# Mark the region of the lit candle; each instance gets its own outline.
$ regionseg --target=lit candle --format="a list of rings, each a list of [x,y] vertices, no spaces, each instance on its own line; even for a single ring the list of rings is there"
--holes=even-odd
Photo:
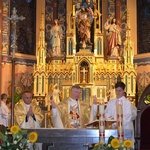
[[[118,137],[121,143],[122,141],[123,143],[124,136],[123,123],[123,117],[122,104],[121,102],[118,102],[116,107],[117,107],[116,111],[117,109],[117,123],[118,133]]]
[[[103,100],[100,100],[99,109],[99,136],[100,140],[99,138],[100,142],[106,143],[105,142],[105,124],[104,111],[104,104]]]

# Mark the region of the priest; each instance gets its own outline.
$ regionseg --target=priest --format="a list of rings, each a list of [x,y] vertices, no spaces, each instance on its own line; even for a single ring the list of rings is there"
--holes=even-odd
[[[35,101],[32,101],[32,93],[29,91],[25,91],[24,93],[23,91],[22,98],[19,102],[15,104],[14,113],[15,124],[22,128],[40,128],[42,121],[44,118],[43,114],[42,116],[42,111],[40,107],[37,105]],[[37,149],[42,150],[42,143],[37,143],[35,144],[36,148]],[[29,150],[33,150],[34,148],[33,149],[33,145],[31,142],[29,145]]]
[[[97,113],[97,100],[95,96],[93,98],[94,101],[93,102],[92,109],[87,102],[81,101],[79,100],[81,92],[81,90],[80,86],[76,85],[73,85],[70,92],[70,96],[68,99],[61,101],[57,106],[56,104],[53,100],[51,103],[52,107],[52,120],[54,128],[62,128],[60,129],[67,128],[85,128],[85,124],[91,122],[96,119]]]

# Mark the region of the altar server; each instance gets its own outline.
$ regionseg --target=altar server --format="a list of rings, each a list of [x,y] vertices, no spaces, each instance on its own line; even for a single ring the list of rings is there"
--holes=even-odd
[[[11,115],[11,113],[6,104],[7,98],[7,94],[3,93],[2,95],[1,93],[1,110],[0,111],[1,115],[1,119],[0,117],[1,121],[1,124],[5,126],[6,127],[8,127],[8,123],[10,119]]]
[[[106,120],[117,120],[116,109],[116,105],[119,101],[122,105],[123,115],[123,128],[126,129],[131,129],[133,132],[133,142],[134,140],[134,134],[133,119],[135,119],[137,114],[136,112],[133,112],[132,106],[131,102],[127,99],[126,98],[124,95],[125,84],[122,82],[118,82],[115,84],[116,98],[109,101],[105,110],[105,116]],[[115,122],[114,124],[111,125],[115,128],[117,127],[116,123]],[[136,109],[133,110],[136,111]]]

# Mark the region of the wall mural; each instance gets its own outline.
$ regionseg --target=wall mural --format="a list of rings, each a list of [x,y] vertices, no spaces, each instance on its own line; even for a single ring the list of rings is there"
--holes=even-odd
[[[33,76],[31,72],[30,74],[27,70],[26,72],[18,73],[15,74],[15,94],[14,92],[15,98],[15,103],[19,101],[17,100],[20,100],[22,92],[27,90],[28,91],[32,91],[33,89]],[[11,88],[12,86],[11,81],[8,88],[8,94],[11,95]]]

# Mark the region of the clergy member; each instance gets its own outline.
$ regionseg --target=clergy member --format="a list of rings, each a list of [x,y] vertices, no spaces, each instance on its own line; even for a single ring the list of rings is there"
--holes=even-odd
[[[15,104],[14,112],[15,118],[15,124],[22,128],[40,128],[41,123],[44,117],[42,114],[41,109],[36,103],[35,101],[32,101],[32,93],[29,91],[25,91],[24,93],[23,91],[22,98],[19,102]],[[36,143],[35,145],[37,150],[42,150],[42,143]],[[29,150],[33,150],[34,149],[33,147],[33,143],[30,143],[29,146]]]
[[[44,118],[42,114],[41,109],[35,102],[32,102],[32,93],[29,91],[25,91],[22,95],[22,99],[16,104],[15,105],[14,111],[15,119],[15,124],[21,127],[22,128],[39,128],[41,123],[43,119]]]
[[[96,119],[97,113],[97,103],[95,95],[93,98],[94,99],[92,108],[91,111],[89,105],[87,102],[81,101],[79,100],[81,92],[81,90],[80,86],[76,85],[73,85],[70,92],[70,97],[66,100],[61,101],[58,105],[53,101],[51,102],[52,108],[52,119],[54,128],[84,128],[86,124]]]

